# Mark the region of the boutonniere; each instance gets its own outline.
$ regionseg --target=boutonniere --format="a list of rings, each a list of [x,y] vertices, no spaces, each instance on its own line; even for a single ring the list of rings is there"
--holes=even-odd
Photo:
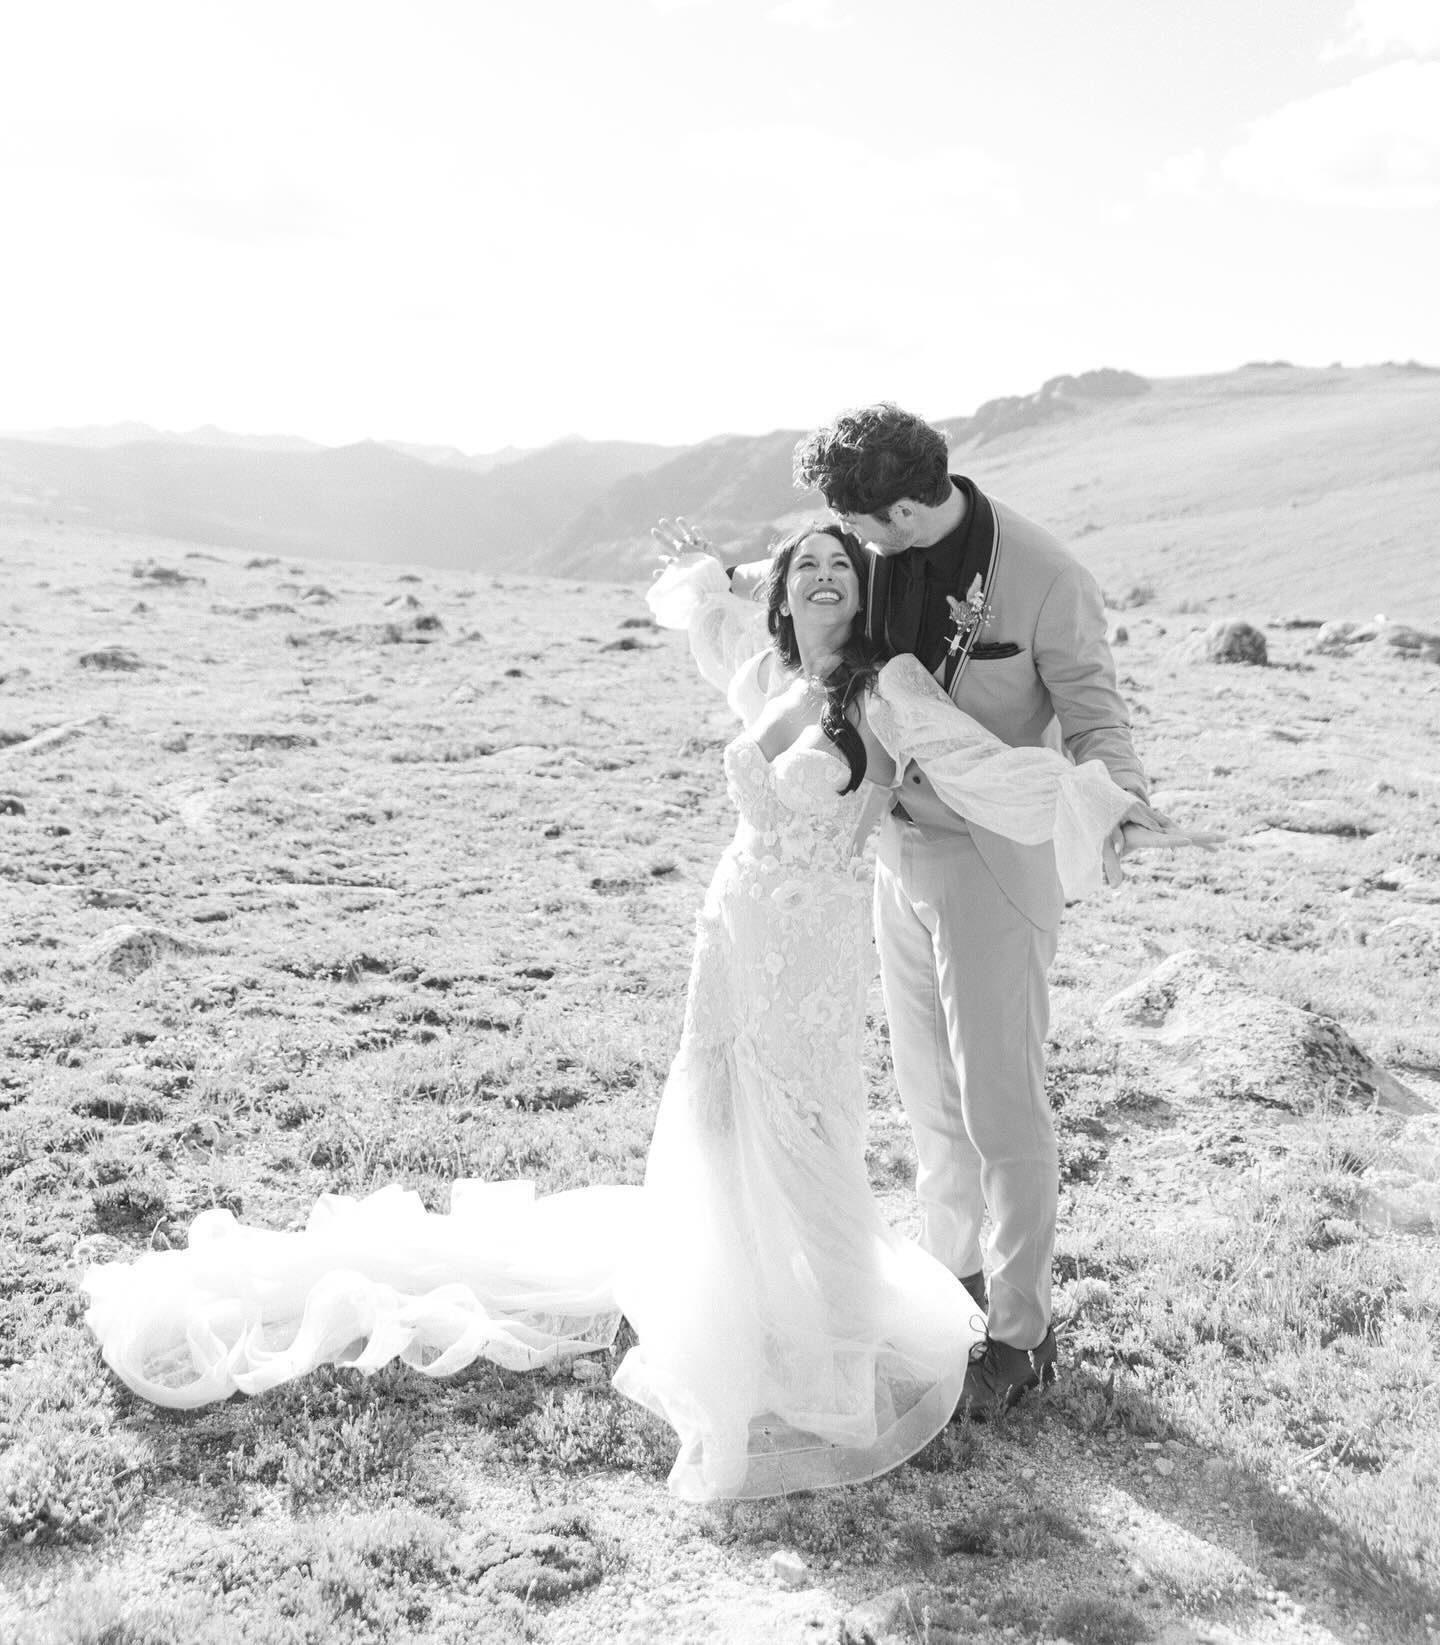
[[[948,655],[953,657],[980,628],[989,624],[994,613],[986,598],[981,574],[977,572],[963,601],[951,596],[946,596],[955,631],[948,648]]]

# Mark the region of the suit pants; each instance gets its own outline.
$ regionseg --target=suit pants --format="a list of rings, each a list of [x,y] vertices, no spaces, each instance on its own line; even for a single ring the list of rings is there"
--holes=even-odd
[[[1043,1051],[1048,1025],[1047,971],[1056,951],[1059,933],[1033,925],[1004,894],[967,833],[933,829],[889,817],[879,833],[874,918],[896,1083],[916,1141],[922,1246],[959,1277],[987,1269],[990,1336],[1018,1349],[1038,1346],[1050,1325],[1051,1270],[1058,1203],[1058,1153],[1044,1082]],[[988,1209],[991,1225],[988,1254],[980,1249],[982,1214]]]

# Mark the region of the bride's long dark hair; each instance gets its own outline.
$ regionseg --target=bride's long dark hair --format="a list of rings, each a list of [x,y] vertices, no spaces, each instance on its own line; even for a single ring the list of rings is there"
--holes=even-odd
[[[851,793],[865,777],[867,760],[863,741],[847,713],[863,692],[874,685],[886,654],[864,634],[864,618],[869,569],[859,540],[836,524],[812,522],[788,534],[773,546],[766,590],[767,625],[780,659],[787,669],[799,671],[801,660],[793,620],[785,609],[788,572],[797,548],[805,539],[820,534],[832,536],[845,550],[857,575],[861,604],[850,633],[841,648],[837,664],[823,682],[827,695],[820,719],[821,730],[844,757],[850,769],[850,779],[843,793]]]

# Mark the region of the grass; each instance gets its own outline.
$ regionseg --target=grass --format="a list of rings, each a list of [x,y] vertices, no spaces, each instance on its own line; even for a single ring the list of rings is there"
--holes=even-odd
[[[1181,947],[1217,954],[1247,989],[1335,1017],[1371,1053],[1433,1092],[1440,1042],[1433,1006],[1440,786],[1425,780],[1440,727],[1434,666],[1376,655],[1311,659],[1302,634],[1271,634],[1273,668],[1208,670],[1174,661],[1162,584],[1134,603],[1122,659],[1146,757],[1174,813],[1232,837],[1219,854],[1149,860],[1123,893],[1072,909],[1056,965],[1049,1069],[1064,1179],[1056,1306],[1067,1373],[1057,1391],[987,1427],[953,1426],[895,1475],[843,1492],[680,1510],[664,1496],[668,1434],[599,1381],[475,1368],[449,1381],[339,1370],[190,1415],[154,1412],[107,1377],[81,1321],[75,1278],[86,1259],[180,1240],[196,1212],[219,1204],[268,1227],[296,1225],[318,1194],[402,1182],[439,1208],[457,1174],[534,1178],[542,1189],[641,1178],[651,1121],[679,1030],[694,911],[730,822],[717,771],[727,721],[672,638],[646,650],[606,650],[639,606],[634,591],[429,575],[406,585],[441,624],[380,644],[393,571],[207,562],[204,586],[153,575],[181,554],[71,535],[29,547],[0,531],[13,593],[0,750],[0,1631],[31,1642],[562,1637],[622,1582],[660,1587],[702,1555],[718,1581],[753,1581],[774,1547],[791,1547],[846,1605],[898,1588],[908,1596],[875,1637],[1139,1639],[1185,1617],[1251,1618],[1270,1589],[1291,1591],[1338,1633],[1364,1619],[1376,1640],[1423,1641],[1440,1592],[1437,1222],[1426,1220],[1440,1143],[1431,1120],[1374,1110],[1321,1085],[1288,1115],[1236,1090],[1190,1091],[1160,1048],[1113,1038],[1096,1016],[1103,1001]],[[913,1220],[912,1159],[877,997],[867,1037],[872,1182],[895,1221]],[[187,940],[129,973],[104,965],[102,939],[118,924],[150,924]],[[81,668],[79,653],[121,643],[147,664],[135,673]],[[77,735],[24,753],[25,738],[83,719]],[[1147,1537],[1145,1579],[1131,1569],[1126,1536]],[[135,560],[146,562],[145,613],[132,611]],[[1116,1532],[1115,1502],[1141,1513],[1141,1531]],[[329,602],[286,594],[324,579]]]

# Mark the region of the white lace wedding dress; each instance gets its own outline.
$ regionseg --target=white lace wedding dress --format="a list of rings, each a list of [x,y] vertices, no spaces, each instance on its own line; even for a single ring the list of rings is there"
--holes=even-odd
[[[752,1497],[865,1480],[904,1461],[942,1429],[958,1402],[969,1351],[984,1325],[957,1279],[886,1225],[867,1185],[861,1041],[872,962],[868,882],[858,852],[885,796],[868,784],[844,796],[845,763],[826,747],[796,746],[770,762],[745,732],[724,750],[725,777],[740,820],[701,910],[681,1043],[664,1090],[643,1188],[591,1187],[537,1199],[526,1183],[457,1182],[448,1215],[427,1213],[416,1196],[392,1187],[359,1202],[326,1196],[299,1234],[245,1228],[221,1210],[197,1217],[187,1247],[88,1271],[89,1319],[107,1362],[134,1391],[160,1404],[188,1406],[262,1390],[329,1360],[372,1369],[396,1357],[430,1375],[450,1374],[481,1356],[517,1369],[608,1344],[623,1311],[640,1337],[615,1373],[615,1387],[666,1418],[680,1441],[669,1484],[681,1498]],[[1027,840],[1053,839],[1073,887],[1098,873],[1100,842],[1128,802],[1096,766],[1075,767],[1045,750],[1008,750],[954,708],[912,658],[888,663],[867,712],[900,764],[918,749],[941,795],[982,824]],[[762,616],[729,596],[713,561],[662,578],[650,598],[662,623],[688,627],[698,663],[749,723],[765,698],[758,682]]]

